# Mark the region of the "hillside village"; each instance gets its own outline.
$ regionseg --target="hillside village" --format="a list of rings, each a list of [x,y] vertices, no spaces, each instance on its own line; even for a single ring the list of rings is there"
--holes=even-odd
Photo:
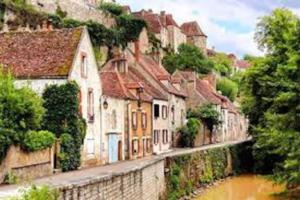
[[[171,13],[162,12],[156,13],[148,8],[138,11],[132,11],[128,5],[120,6],[113,1],[81,0],[28,0],[24,1],[4,0],[0,5],[0,62],[4,78],[9,71],[14,79],[14,90],[18,91],[27,86],[37,94],[37,98],[42,99],[43,115],[35,127],[25,117],[35,115],[28,112],[17,119],[25,124],[16,129],[0,120],[0,130],[8,130],[19,133],[21,139],[13,139],[4,131],[0,136],[6,140],[0,153],[0,183],[5,182],[9,173],[23,179],[27,177],[36,178],[60,172],[110,164],[126,160],[133,160],[166,153],[178,148],[199,147],[210,144],[244,140],[248,137],[248,119],[240,112],[238,94],[232,99],[224,94],[217,88],[221,79],[229,79],[236,74],[242,73],[251,66],[249,62],[238,58],[232,52],[222,53],[213,48],[206,47],[210,36],[205,34],[200,24],[195,21],[178,24]],[[201,52],[202,59],[210,63],[218,64],[217,55],[230,62],[230,70],[223,73],[217,70],[209,70],[206,74],[183,64],[178,67],[168,64],[168,58],[178,58],[185,48]],[[38,142],[38,148],[27,148],[30,142]],[[35,138],[43,139],[50,138],[48,144]],[[28,138],[28,131],[35,133]],[[47,137],[42,131],[47,131]]]

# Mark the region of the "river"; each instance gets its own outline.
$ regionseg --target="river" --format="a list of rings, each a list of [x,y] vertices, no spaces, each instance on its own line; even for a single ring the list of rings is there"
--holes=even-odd
[[[253,175],[245,175],[241,176],[228,179],[216,186],[214,186],[206,191],[194,200],[276,200],[278,199],[271,195],[272,193],[281,192],[284,188],[278,185],[274,185],[271,181],[267,181],[267,180],[259,176]]]

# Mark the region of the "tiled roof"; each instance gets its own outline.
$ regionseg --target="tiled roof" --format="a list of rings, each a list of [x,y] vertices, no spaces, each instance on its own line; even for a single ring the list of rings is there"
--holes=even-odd
[[[207,37],[203,32],[200,27],[198,23],[195,21],[191,22],[189,22],[182,24],[181,28],[183,32],[184,33],[188,36],[203,36]]]
[[[179,28],[178,24],[177,24],[172,15],[173,14],[167,14],[166,16],[165,14],[166,20],[166,25],[169,26],[175,26]]]
[[[218,105],[222,105],[222,103],[221,99],[217,96],[214,94],[216,94],[213,90],[213,89],[209,84],[207,81],[199,80],[201,79],[196,79],[196,90],[209,102]]]
[[[182,90],[177,90],[171,83],[171,76],[166,70],[163,66],[161,66],[154,60],[149,56],[145,55],[141,55],[140,58],[139,62],[140,66],[144,68],[147,71],[156,79],[157,79],[164,89],[168,91],[170,93],[178,96],[185,97],[188,95]],[[168,86],[164,85],[159,81],[164,80],[170,81],[170,85],[169,83]]]
[[[134,13],[135,16],[143,19],[147,22],[149,30],[152,32],[159,34],[163,28],[163,25],[162,25],[159,17],[158,14],[153,14],[155,13],[145,11],[141,11],[141,12]]]
[[[250,67],[251,67],[251,65],[248,61],[244,60],[238,60],[236,64],[237,67],[241,69],[246,69]]]
[[[4,65],[4,68],[8,69],[18,78],[37,78],[57,76],[68,76],[84,28],[76,28],[72,29],[65,29],[50,31],[19,32],[0,33],[0,63]]]
[[[118,98],[127,98],[128,96],[125,89],[122,85],[121,81],[116,71],[105,71],[100,73],[101,81],[102,85],[102,89],[103,95]]]

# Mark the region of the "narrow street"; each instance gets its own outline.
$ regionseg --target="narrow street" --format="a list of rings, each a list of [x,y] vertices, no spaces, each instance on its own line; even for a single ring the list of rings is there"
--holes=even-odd
[[[38,179],[31,182],[18,185],[6,185],[0,186],[0,199],[16,194],[20,188],[25,187],[32,184],[41,185],[50,185],[55,187],[64,186],[81,183],[84,184],[90,182],[94,180],[101,179],[112,176],[112,175],[125,174],[125,173],[146,167],[146,166],[161,160],[166,157],[183,155],[203,150],[221,147],[237,144],[246,141],[232,141],[227,143],[207,145],[202,147],[187,149],[175,149],[172,151],[164,154],[151,156],[136,160],[128,161],[121,162],[109,165],[96,167],[85,169],[64,173],[56,174],[51,176]]]

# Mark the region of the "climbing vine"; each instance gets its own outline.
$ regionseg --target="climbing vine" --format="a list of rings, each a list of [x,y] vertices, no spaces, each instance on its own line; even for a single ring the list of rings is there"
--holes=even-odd
[[[74,82],[69,82],[65,84],[60,86],[56,85],[48,86],[43,94],[44,102],[44,107],[46,108],[46,112],[43,121],[43,128],[52,132],[56,134],[56,136],[61,138],[61,148],[60,163],[63,171],[68,171],[77,169],[80,165],[80,157],[81,150],[80,150],[84,140],[86,127],[85,120],[80,116],[78,108],[79,108],[79,101],[78,99],[79,89],[78,85]]]

